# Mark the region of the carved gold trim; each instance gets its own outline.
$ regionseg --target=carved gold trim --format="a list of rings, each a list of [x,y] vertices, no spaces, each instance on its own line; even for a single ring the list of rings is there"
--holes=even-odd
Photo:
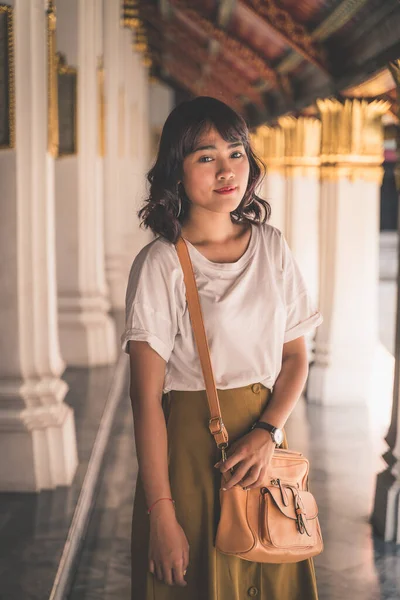
[[[296,167],[296,174],[298,174],[299,168],[302,173],[306,173],[309,168],[318,168],[320,164],[321,124],[320,120],[312,117],[300,117],[286,116],[279,119],[278,122],[283,131],[284,139],[284,161],[285,167]],[[291,176],[291,169],[287,169],[287,175]]]
[[[10,149],[15,148],[15,76],[14,53],[14,21],[13,8],[7,5],[2,4],[0,7],[0,13],[7,13],[7,24],[8,28],[7,31],[8,37],[7,41],[8,47],[8,99],[9,105],[8,109],[9,131],[9,143],[4,145],[0,145],[0,149]]]
[[[51,156],[58,157],[59,143],[58,108],[58,90],[57,71],[56,38],[56,17],[55,0],[49,0],[46,13],[47,23],[47,51],[48,73],[48,151]]]
[[[346,99],[343,103],[335,99],[317,99],[317,105],[321,115],[322,127],[321,164],[351,164],[355,166],[380,165],[383,161],[383,136],[382,117],[390,107],[390,103],[382,100],[371,101],[355,99]]]
[[[98,154],[100,157],[104,157],[106,153],[106,111],[105,88],[105,74],[103,57],[102,56],[98,58],[97,75],[98,101]]]
[[[265,163],[267,167],[267,172],[284,172],[284,135],[282,129],[278,127],[274,127],[263,125],[258,128],[251,136],[252,143],[256,152]]]

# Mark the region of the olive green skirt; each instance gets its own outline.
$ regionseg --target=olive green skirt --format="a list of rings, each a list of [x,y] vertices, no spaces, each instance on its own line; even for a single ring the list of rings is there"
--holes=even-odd
[[[314,600],[318,598],[313,560],[309,559],[297,563],[279,564],[254,563],[217,552],[214,543],[219,517],[219,493],[221,473],[212,466],[221,458],[208,428],[209,414],[206,391],[172,391],[163,396],[163,407],[167,425],[169,473],[172,494],[175,501],[177,518],[187,537],[190,548],[189,564],[185,578],[187,586],[183,588],[162,583],[148,571],[149,518],[146,513],[146,504],[139,472],[137,481],[132,522],[132,600],[243,600],[254,596],[259,600]],[[239,388],[218,391],[222,416],[232,442],[246,433],[267,405],[270,391],[259,382]],[[286,436],[282,447],[287,448]]]

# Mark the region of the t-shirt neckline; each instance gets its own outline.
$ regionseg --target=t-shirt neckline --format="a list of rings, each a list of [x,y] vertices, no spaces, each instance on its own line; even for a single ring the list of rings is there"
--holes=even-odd
[[[200,264],[210,269],[230,271],[238,270],[244,267],[249,261],[255,252],[258,235],[258,226],[251,223],[251,235],[249,243],[244,253],[236,262],[230,263],[220,263],[211,261],[207,258],[193,245],[185,238],[184,239],[188,247],[191,258],[194,263]]]

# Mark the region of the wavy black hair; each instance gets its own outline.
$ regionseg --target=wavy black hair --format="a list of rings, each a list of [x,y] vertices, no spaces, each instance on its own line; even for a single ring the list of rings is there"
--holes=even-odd
[[[265,175],[266,168],[262,161],[254,152],[250,144],[248,127],[244,119],[226,104],[212,97],[201,96],[180,104],[173,109],[166,120],[162,132],[157,155],[154,165],[147,174],[147,179],[150,185],[149,194],[144,205],[137,213],[143,227],[151,229],[155,235],[161,235],[175,244],[181,234],[181,227],[189,213],[190,202],[181,185],[179,190],[178,182],[183,176],[183,161],[195,148],[201,135],[211,127],[215,128],[226,142],[242,141],[250,167],[246,191],[238,207],[230,213],[232,222],[240,223],[249,222],[257,224],[263,223],[269,219],[271,212],[270,204],[256,195],[255,188]],[[265,214],[261,221],[261,210],[264,206]],[[179,216],[177,216],[181,202],[181,210]]]

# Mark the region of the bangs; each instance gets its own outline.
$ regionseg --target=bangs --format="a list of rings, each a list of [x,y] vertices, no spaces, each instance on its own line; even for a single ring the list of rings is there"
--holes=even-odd
[[[203,135],[207,134],[213,127],[225,141],[231,143],[241,141],[247,150],[249,144],[248,135],[249,135],[247,126],[243,118],[226,105],[213,98],[200,97],[185,105],[186,110],[181,110],[184,114],[180,139],[181,145],[180,152],[182,159],[191,154],[198,145]]]
[[[182,146],[181,150],[183,159],[194,151],[199,146],[202,139],[211,129],[215,129],[225,141],[231,143],[241,141],[246,148],[248,145],[248,138],[246,132],[235,124],[228,122],[216,122],[208,118],[208,119],[188,127],[182,139]]]

